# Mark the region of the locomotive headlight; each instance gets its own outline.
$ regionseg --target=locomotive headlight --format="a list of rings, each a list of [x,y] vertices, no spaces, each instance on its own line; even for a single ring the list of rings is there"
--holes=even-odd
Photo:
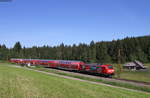
[[[112,72],[112,70],[108,70],[108,72]]]
[[[108,70],[109,73],[113,73],[115,71],[113,70]]]

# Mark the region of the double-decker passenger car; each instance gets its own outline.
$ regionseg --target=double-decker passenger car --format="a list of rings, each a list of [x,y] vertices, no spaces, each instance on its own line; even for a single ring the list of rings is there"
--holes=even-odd
[[[112,65],[102,64],[87,64],[81,61],[67,60],[51,60],[35,59],[10,59],[10,62],[18,64],[31,66],[32,65],[41,65],[47,67],[57,68],[62,69],[70,70],[83,71],[93,73],[101,74],[107,76],[112,76],[114,73],[114,69]]]

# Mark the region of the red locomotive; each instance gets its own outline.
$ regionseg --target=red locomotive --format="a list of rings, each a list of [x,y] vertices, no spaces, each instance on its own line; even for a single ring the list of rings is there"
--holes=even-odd
[[[57,68],[62,69],[70,70],[83,71],[92,73],[101,74],[106,76],[110,76],[114,75],[114,69],[112,65],[108,65],[94,64],[85,64],[85,63],[81,61],[65,60],[50,60],[34,59],[10,59],[10,62],[24,65],[29,65],[27,66],[34,65],[41,65],[47,67]]]

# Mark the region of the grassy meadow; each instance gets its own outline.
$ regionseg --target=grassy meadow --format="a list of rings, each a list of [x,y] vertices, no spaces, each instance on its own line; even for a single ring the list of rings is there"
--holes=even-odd
[[[148,92],[150,92],[150,88],[146,86],[134,85],[129,83],[125,83],[113,81],[103,79],[99,78],[98,79],[89,77],[82,76],[68,73],[62,72],[61,72],[58,70],[57,69],[45,68],[41,66],[38,66],[34,67],[28,67],[28,68],[41,71],[51,73],[53,73],[66,76],[72,77],[84,80],[92,81],[97,82],[101,82],[102,83],[111,85],[125,88],[137,90]]]
[[[122,70],[121,75],[120,73],[120,78],[125,79],[133,80],[145,82],[150,82],[150,64],[143,64],[149,68],[145,71],[143,71],[137,70],[139,71],[129,70]],[[117,69],[117,64],[114,64],[116,71]],[[114,76],[117,77],[117,74]]]
[[[133,91],[123,90],[118,88],[114,88],[101,85],[97,85],[84,82],[82,82],[75,80],[66,79],[54,76],[48,75],[41,73],[28,70],[20,68],[11,67],[9,67],[14,65],[4,63],[0,63],[0,98],[132,98],[149,98],[150,96],[150,94],[140,93],[135,92]]]

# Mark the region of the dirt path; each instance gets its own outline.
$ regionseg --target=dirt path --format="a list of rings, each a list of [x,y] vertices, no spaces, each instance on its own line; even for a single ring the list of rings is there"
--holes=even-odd
[[[144,93],[149,94],[150,94],[150,93],[138,90],[129,89],[127,88],[116,86],[111,85],[98,82],[88,81],[90,80],[85,80],[77,78],[66,76],[53,73],[41,71],[37,70],[24,67],[16,66],[11,66],[14,67],[21,68],[34,71],[37,72],[38,72],[46,74],[55,76],[68,79],[76,80],[84,82],[87,82],[93,84],[102,85],[111,87],[116,88],[118,88],[131,91]]]

